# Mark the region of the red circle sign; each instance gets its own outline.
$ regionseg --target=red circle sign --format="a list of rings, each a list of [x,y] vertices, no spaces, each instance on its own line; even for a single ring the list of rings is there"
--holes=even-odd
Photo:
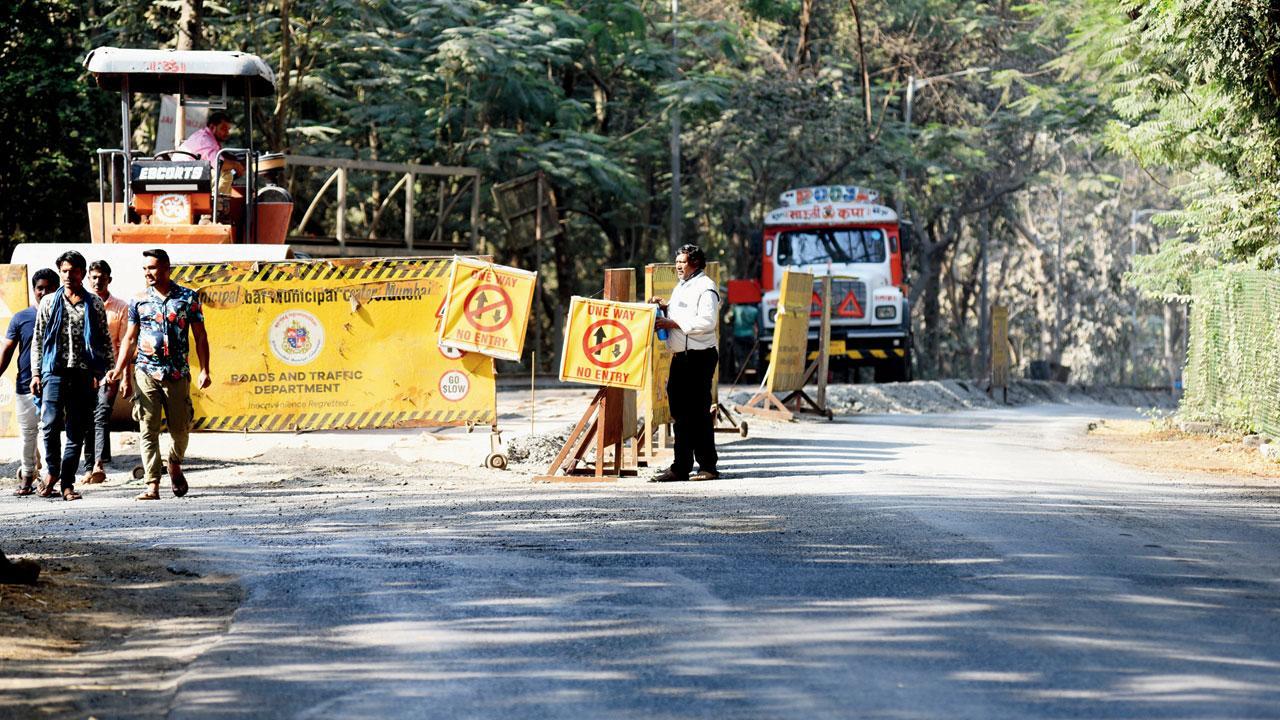
[[[608,369],[619,366],[629,358],[633,347],[633,341],[629,330],[620,322],[610,319],[603,319],[591,324],[582,338],[582,346],[588,360],[593,364],[604,369]],[[611,361],[601,359],[596,353],[614,353],[609,349],[618,344],[622,344],[622,349],[618,350]],[[610,337],[606,327],[616,330],[619,333]]]
[[[481,332],[494,332],[504,327],[510,322],[512,307],[512,302],[506,291],[496,284],[482,284],[474,288],[467,296],[464,302],[464,315],[470,324]],[[483,316],[494,310],[494,320],[490,323],[483,322]],[[494,299],[487,295],[492,292],[498,296]]]

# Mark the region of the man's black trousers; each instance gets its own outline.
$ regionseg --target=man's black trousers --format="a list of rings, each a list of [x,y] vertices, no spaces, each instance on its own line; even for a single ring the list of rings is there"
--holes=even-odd
[[[711,411],[711,386],[717,363],[717,350],[711,349],[679,352],[673,355],[667,386],[668,401],[674,424],[675,439],[674,458],[670,471],[683,477],[691,472],[695,455],[701,471],[717,471],[717,455],[714,442],[713,417]]]

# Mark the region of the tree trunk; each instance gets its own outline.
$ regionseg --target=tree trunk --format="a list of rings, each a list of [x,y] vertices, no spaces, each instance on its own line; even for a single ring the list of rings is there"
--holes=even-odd
[[[1163,338],[1164,362],[1167,374],[1168,386],[1176,398],[1179,386],[1184,358],[1180,352],[1182,345],[1180,341],[1183,331],[1181,324],[1182,315],[1180,306],[1175,303],[1163,303]]]
[[[802,0],[800,10],[798,24],[798,37],[796,49],[792,64],[793,68],[797,70],[804,67],[809,49],[809,39],[813,5],[813,0]]]
[[[294,66],[291,20],[292,0],[280,0],[279,24],[280,42],[280,55],[279,70],[277,74],[277,99],[270,126],[272,134],[268,141],[273,151],[284,152],[288,150],[286,133],[290,106],[292,100],[291,89],[291,77]]]
[[[200,50],[202,45],[202,26],[203,0],[180,0],[180,10],[176,50]]]
[[[865,135],[869,138],[872,132],[872,112],[869,73],[866,60],[862,24],[859,7],[856,0],[849,0],[855,21],[859,62],[861,73],[865,118]]]

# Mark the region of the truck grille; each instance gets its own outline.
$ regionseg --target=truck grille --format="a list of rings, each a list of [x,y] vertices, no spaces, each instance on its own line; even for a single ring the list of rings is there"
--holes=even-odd
[[[855,320],[863,320],[868,317],[867,298],[867,288],[865,283],[859,280],[848,278],[834,278],[831,295],[833,306],[831,316],[833,322],[847,322]],[[827,278],[815,278],[814,297],[811,308],[811,315],[818,318],[821,314],[821,302],[822,284]]]

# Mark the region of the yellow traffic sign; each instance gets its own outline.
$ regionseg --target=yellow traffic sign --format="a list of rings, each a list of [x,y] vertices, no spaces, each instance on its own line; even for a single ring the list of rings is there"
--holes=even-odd
[[[449,282],[449,292],[443,311],[439,342],[442,347],[478,353],[501,359],[520,361],[537,275],[533,272],[497,265],[479,260],[459,257],[454,259]]]
[[[566,327],[559,379],[564,381],[637,390],[644,384],[657,309],[652,305],[573,297]]]

